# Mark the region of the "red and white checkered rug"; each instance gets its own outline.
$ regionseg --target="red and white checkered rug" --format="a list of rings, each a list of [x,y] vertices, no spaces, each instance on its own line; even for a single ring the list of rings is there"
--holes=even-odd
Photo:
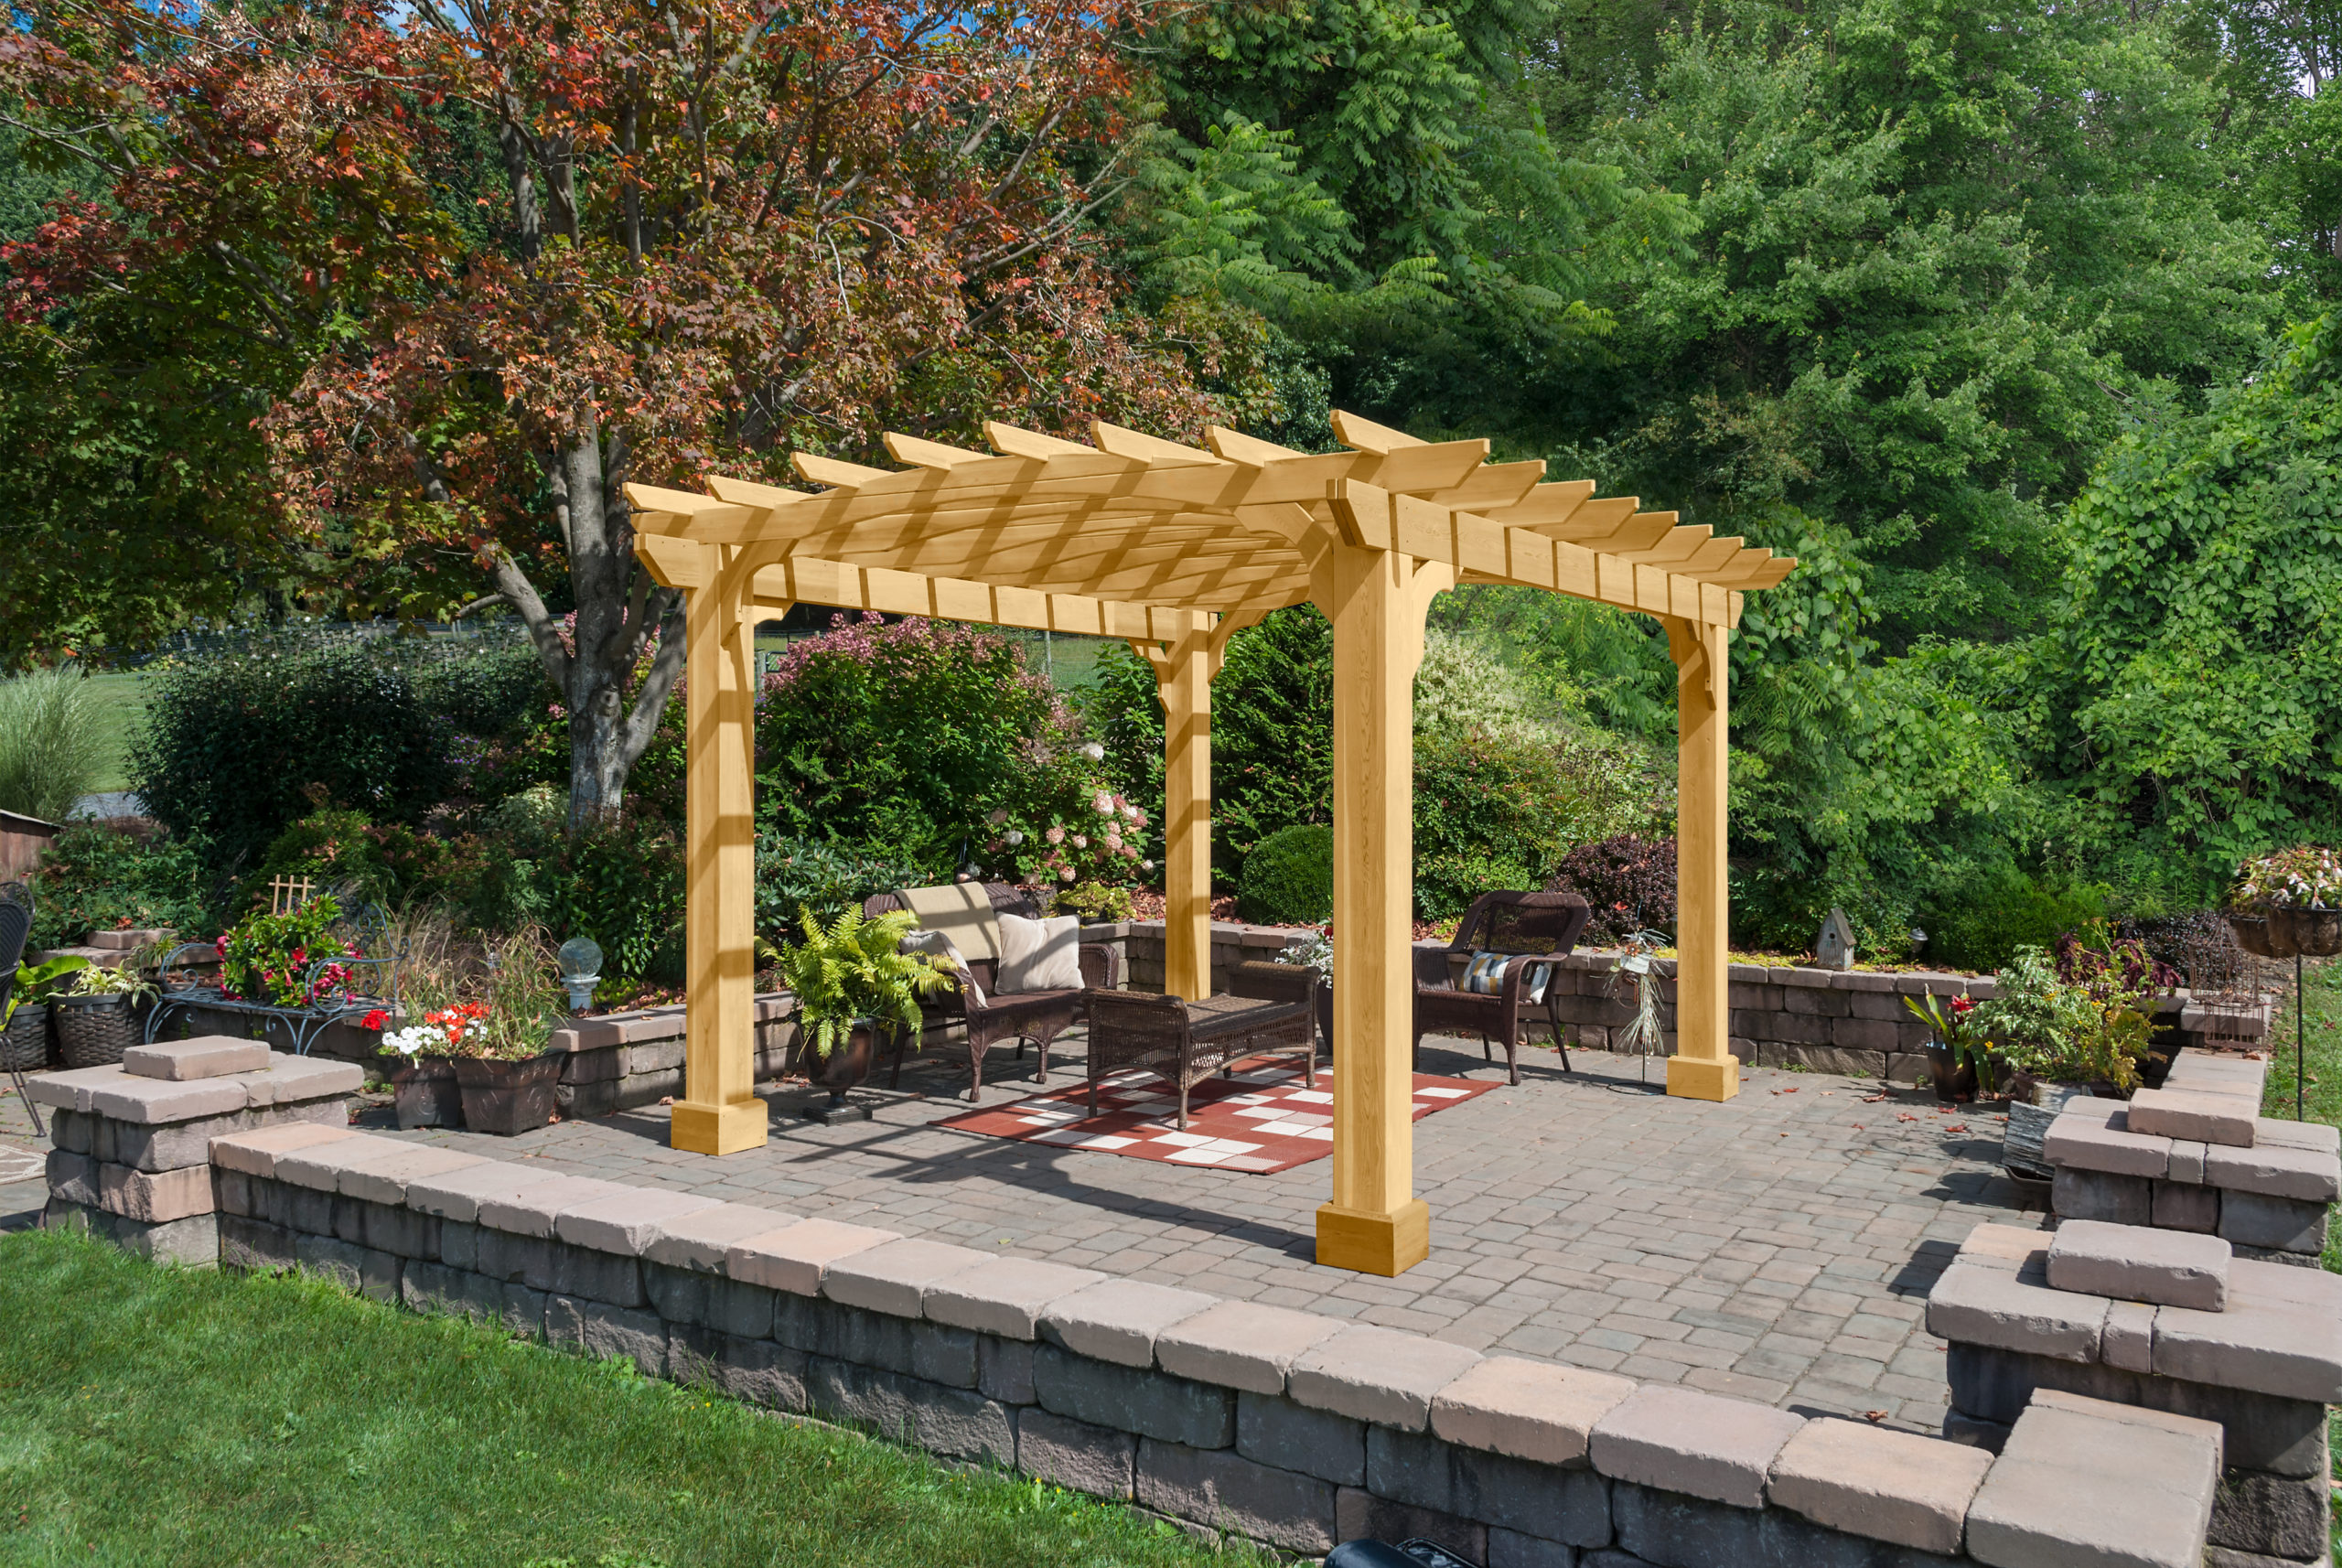
[[[934,1125],[986,1135],[1165,1162],[1249,1172],[1276,1172],[1329,1155],[1332,1144],[1332,1069],[1320,1068],[1316,1089],[1308,1088],[1299,1069],[1262,1058],[1251,1067],[1240,1063],[1236,1075],[1200,1082],[1190,1091],[1188,1129],[1177,1128],[1177,1095],[1161,1079],[1140,1069],[1113,1076],[1101,1085],[1096,1116],[1089,1115],[1086,1083],[962,1114]],[[1413,1120],[1456,1105],[1499,1086],[1498,1081],[1477,1081],[1419,1074],[1413,1076]]]

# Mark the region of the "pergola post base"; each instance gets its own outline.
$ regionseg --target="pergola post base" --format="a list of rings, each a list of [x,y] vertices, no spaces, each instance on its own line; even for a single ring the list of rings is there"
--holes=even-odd
[[[678,1101],[672,1107],[671,1146],[680,1151],[706,1155],[725,1155],[763,1146],[768,1141],[769,1111],[765,1101],[753,1097],[720,1106]]]
[[[1736,1058],[1727,1057],[1720,1061],[1678,1056],[1668,1058],[1666,1092],[1671,1096],[1721,1101],[1733,1098],[1739,1091],[1739,1065]]]
[[[1325,1203],[1316,1210],[1316,1260],[1317,1264],[1392,1278],[1426,1259],[1429,1251],[1429,1208],[1422,1199],[1410,1199],[1390,1213],[1367,1212]]]

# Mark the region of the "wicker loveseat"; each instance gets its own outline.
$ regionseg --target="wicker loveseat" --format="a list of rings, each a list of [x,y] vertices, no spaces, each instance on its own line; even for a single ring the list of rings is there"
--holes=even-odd
[[[964,1024],[971,1074],[968,1099],[979,1099],[984,1055],[994,1045],[1015,1040],[1019,1060],[1028,1040],[1039,1050],[1037,1081],[1047,1084],[1050,1045],[1058,1036],[1087,1016],[1086,997],[1090,990],[1113,990],[1120,984],[1119,956],[1110,946],[1084,943],[1078,949],[1083,988],[1004,993],[995,991],[1000,944],[997,918],[1002,912],[1038,919],[1043,913],[1031,893],[1004,882],[980,885],[990,909],[976,908],[949,929],[982,995],[980,1000],[955,985],[922,1006],[927,1030]],[[906,894],[880,893],[865,900],[865,913],[872,917],[911,907]],[[899,1045],[895,1051],[888,1086],[898,1086],[903,1056]]]
[[[1467,910],[1447,949],[1415,949],[1414,1052],[1419,1069],[1421,1042],[1424,1033],[1480,1035],[1488,1060],[1492,1041],[1501,1040],[1507,1051],[1509,1083],[1520,1083],[1518,1059],[1524,1010],[1540,1004],[1532,997],[1542,978],[1542,999],[1565,1072],[1571,1069],[1550,966],[1569,954],[1591,917],[1584,898],[1568,893],[1499,891],[1482,895]],[[1475,953],[1507,955],[1498,988],[1490,993],[1466,989],[1464,972]]]

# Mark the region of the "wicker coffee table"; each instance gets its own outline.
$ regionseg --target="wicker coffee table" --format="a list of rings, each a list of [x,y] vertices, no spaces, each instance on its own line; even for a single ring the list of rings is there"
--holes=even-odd
[[[1194,1085],[1228,1069],[1237,1061],[1262,1056],[1302,1058],[1307,1083],[1315,1088],[1316,1022],[1310,1005],[1219,995],[1196,1002],[1152,993],[1101,990],[1089,993],[1089,1111],[1096,1114],[1098,1088],[1104,1079],[1130,1069],[1149,1069],[1177,1087],[1179,1128],[1187,1126],[1189,1092]]]

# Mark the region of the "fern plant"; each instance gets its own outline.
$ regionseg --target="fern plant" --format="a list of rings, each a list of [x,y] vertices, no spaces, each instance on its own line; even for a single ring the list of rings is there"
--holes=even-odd
[[[900,909],[869,919],[858,905],[849,904],[826,926],[806,907],[800,905],[801,939],[770,950],[779,976],[797,1000],[799,1022],[813,1049],[825,1060],[863,1020],[886,1030],[908,1029],[915,1038],[920,1027],[919,999],[943,988],[951,978],[928,954],[901,952],[900,939],[916,925],[916,916]]]

